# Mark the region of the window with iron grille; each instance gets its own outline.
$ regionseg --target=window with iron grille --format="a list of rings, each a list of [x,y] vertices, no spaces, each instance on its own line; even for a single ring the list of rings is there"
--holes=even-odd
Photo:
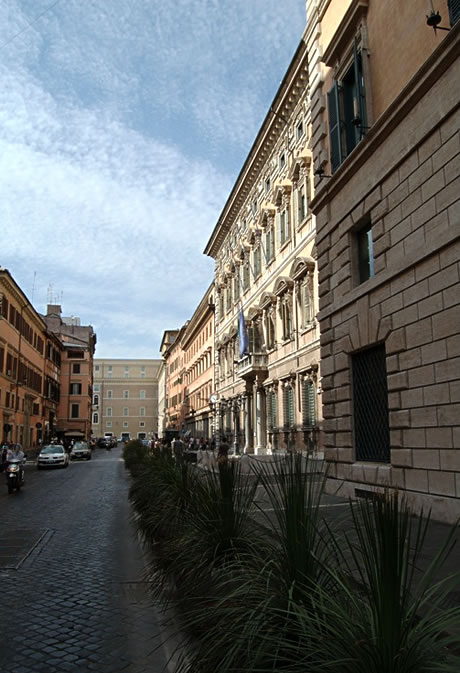
[[[314,426],[316,423],[316,398],[314,381],[311,379],[305,378],[302,387],[302,408],[303,426]]]
[[[354,433],[354,441],[357,461],[390,462],[390,443],[387,380],[385,346],[379,345],[352,355],[353,407]]]
[[[289,384],[283,388],[283,404],[284,426],[285,428],[294,427],[294,391],[292,385]]]

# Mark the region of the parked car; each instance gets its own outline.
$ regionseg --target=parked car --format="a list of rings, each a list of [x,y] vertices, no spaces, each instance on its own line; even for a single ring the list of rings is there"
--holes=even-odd
[[[81,459],[90,460],[91,458],[91,449],[89,443],[85,441],[77,441],[73,446],[71,450],[70,457],[71,460],[77,459]]]
[[[38,455],[37,464],[37,469],[40,469],[44,467],[50,467],[54,466],[59,467],[68,467],[70,460],[69,455],[62,444],[52,444],[43,447]]]
[[[108,438],[104,437],[103,438],[99,438],[97,442],[97,446],[100,448],[106,448],[110,446],[110,441]]]

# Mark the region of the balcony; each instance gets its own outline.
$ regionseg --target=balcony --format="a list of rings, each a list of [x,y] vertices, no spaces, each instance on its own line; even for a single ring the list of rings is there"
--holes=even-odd
[[[268,353],[251,353],[239,359],[237,369],[238,376],[242,378],[249,378],[254,377],[259,374],[268,374]]]

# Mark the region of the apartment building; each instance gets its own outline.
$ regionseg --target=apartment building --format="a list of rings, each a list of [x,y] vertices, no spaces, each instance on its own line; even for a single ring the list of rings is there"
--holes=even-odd
[[[199,439],[210,439],[213,435],[214,406],[211,397],[214,391],[214,285],[213,282],[205,293],[193,315],[187,325],[181,339],[181,346],[184,356],[184,395],[183,399],[184,413],[184,430],[186,435]]]
[[[316,0],[307,2],[308,23],[303,37],[308,49],[313,151],[316,180],[314,198],[310,206],[316,216],[324,428],[331,490],[346,496],[364,495],[387,486],[405,493],[415,507],[432,508],[435,517],[453,521],[460,515],[460,303],[459,268],[460,244],[460,98],[459,93],[460,5],[452,0],[416,1]]]
[[[160,362],[158,373],[158,437],[163,438],[165,434],[166,422],[166,418],[165,414],[166,410],[166,368],[163,358]]]
[[[44,378],[47,374],[47,362],[45,354],[45,345],[48,341],[46,324],[7,269],[0,267],[0,417],[2,425],[2,441],[20,442],[26,450],[35,445],[42,436],[45,420],[45,405],[48,401],[44,387]],[[57,353],[60,349],[59,343],[55,343]]]
[[[93,415],[92,420],[92,433],[99,438],[108,432],[121,439],[150,439],[158,435],[158,375],[160,364],[160,359],[96,359],[94,361],[94,380],[92,406]]]
[[[49,304],[47,308],[47,314],[43,317],[49,332],[56,336],[62,345],[59,363],[60,367],[60,392],[57,404],[57,418],[53,429],[56,436],[61,440],[82,439],[88,439],[91,434],[91,414],[93,378],[93,361],[96,343],[96,335],[91,325],[81,325],[80,317],[63,317],[61,305]],[[58,363],[53,360],[54,352],[50,350],[49,367]],[[49,383],[51,392],[53,384],[51,379]]]
[[[313,163],[310,142],[311,119],[307,45],[302,39],[214,229],[204,252],[215,260],[216,328],[215,332],[217,409],[219,430],[218,438],[225,434],[233,446],[235,453],[246,452],[261,454],[278,450],[304,450],[316,453],[321,446],[320,334],[317,320],[318,292],[315,238],[315,220],[311,210],[313,187]]]
[[[181,341],[187,325],[187,323],[178,330],[169,330],[165,331],[160,348],[165,365],[165,431],[171,431],[182,432],[184,428],[185,409],[184,400],[184,391],[185,387],[184,378],[184,354],[182,348]]]

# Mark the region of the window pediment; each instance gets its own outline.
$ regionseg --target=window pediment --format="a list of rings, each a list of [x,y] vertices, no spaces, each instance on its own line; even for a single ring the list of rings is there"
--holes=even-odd
[[[262,295],[260,302],[260,308],[265,309],[276,303],[276,299],[277,299],[276,295],[273,293],[267,292]]]
[[[290,278],[293,280],[298,280],[308,273],[313,274],[315,267],[315,262],[313,258],[309,257],[297,257],[294,261],[291,267],[290,274]]]
[[[276,183],[274,191],[274,201],[275,205],[279,207],[283,203],[283,199],[289,198],[292,190],[292,180],[286,179]]]
[[[276,282],[274,289],[274,294],[278,297],[285,293],[291,289],[292,289],[294,283],[292,279],[288,277],[280,277]]]
[[[311,150],[304,148],[297,156],[294,160],[291,167],[290,172],[290,177],[292,181],[297,181],[302,170],[308,170],[313,160]]]
[[[266,202],[268,203],[263,204],[261,208],[259,216],[258,221],[259,226],[263,228],[270,224],[270,220],[274,218],[276,213],[276,208],[274,204]]]

